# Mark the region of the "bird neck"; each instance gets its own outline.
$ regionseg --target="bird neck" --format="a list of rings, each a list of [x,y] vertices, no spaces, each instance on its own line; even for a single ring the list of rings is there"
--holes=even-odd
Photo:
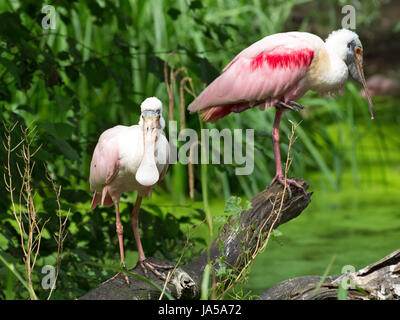
[[[334,92],[340,89],[344,84],[348,76],[348,69],[345,63],[336,53],[334,49],[329,46],[325,46],[319,50],[307,74],[307,81],[309,89],[316,91],[320,93]]]

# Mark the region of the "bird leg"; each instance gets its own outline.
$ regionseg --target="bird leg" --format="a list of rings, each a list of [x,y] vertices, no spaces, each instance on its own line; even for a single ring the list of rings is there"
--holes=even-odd
[[[288,179],[284,176],[282,168],[280,151],[279,146],[280,137],[279,134],[279,126],[281,118],[284,112],[283,108],[277,107],[276,113],[273,125],[272,133],[272,137],[274,152],[275,163],[276,169],[276,174],[271,183],[270,182],[270,186],[277,182],[289,186],[288,191],[289,197],[293,196],[291,191],[290,186],[291,185],[301,189],[306,196],[306,192],[303,186],[302,186],[293,179]]]
[[[126,267],[124,259],[123,237],[123,227],[120,219],[119,208],[119,203],[115,201],[116,219],[116,231],[118,238],[119,242],[120,254],[121,262],[120,266],[125,269],[126,269]],[[106,283],[116,278],[120,273],[117,273],[116,275],[104,282],[102,283]],[[124,277],[127,284],[129,285],[129,279],[127,275],[125,273]]]
[[[119,203],[117,202],[115,203],[116,213],[116,230],[118,237],[119,245],[120,249],[121,265],[125,270],[126,268],[124,257],[123,237],[123,226],[120,219],[119,208]],[[127,283],[128,284],[129,284],[129,280],[127,275],[125,273],[125,279]]]
[[[146,261],[146,257],[141,243],[140,236],[138,228],[139,213],[142,200],[143,196],[139,193],[133,210],[131,216],[131,222],[134,234],[135,240],[137,244],[138,252],[139,255],[137,264],[135,265],[140,265],[144,273],[147,274],[147,267],[160,279],[165,280],[166,277],[156,269],[172,269],[174,266],[161,265]]]

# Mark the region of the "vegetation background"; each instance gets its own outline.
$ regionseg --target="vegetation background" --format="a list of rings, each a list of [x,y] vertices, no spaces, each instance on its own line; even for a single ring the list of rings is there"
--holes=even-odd
[[[43,3],[31,0],[5,0],[0,2],[0,103],[4,149],[0,152],[2,197],[0,203],[0,299],[75,299],[111,276],[114,271],[91,264],[117,264],[119,260],[114,208],[98,208],[91,212],[88,179],[91,156],[100,133],[117,124],[130,125],[138,123],[140,102],[147,96],[158,96],[164,103],[164,118],[177,120],[178,124],[198,130],[202,128],[255,129],[255,171],[249,176],[234,175],[235,165],[194,165],[193,199],[189,196],[188,167],[181,164],[171,165],[164,181],[155,188],[153,198],[143,203],[139,221],[146,255],[178,261],[184,251],[181,263],[185,263],[205,248],[210,239],[210,229],[203,223],[207,212],[213,217],[214,237],[228,213],[224,211],[226,202],[233,196],[249,199],[265,187],[274,175],[272,143],[270,137],[274,112],[254,110],[228,116],[214,125],[201,123],[198,116],[186,114],[183,120],[180,105],[182,95],[187,105],[193,99],[188,90],[180,92],[181,81],[187,76],[192,79],[189,89],[198,94],[238,52],[266,35],[293,30],[314,32],[324,38],[332,31],[341,27],[342,7],[349,3],[356,8],[357,29],[364,46],[367,77],[377,72],[396,77],[399,69],[400,7],[397,1],[370,0],[366,1],[246,0],[131,0],[127,1],[55,0],[50,3],[56,10],[56,29],[42,29]],[[286,154],[291,120],[300,123],[292,153],[293,161],[289,176],[306,178],[314,192],[311,205],[300,217],[279,229],[262,254],[258,256],[243,280],[226,295],[238,299],[253,298],[280,281],[302,275],[340,274],[344,265],[361,268],[398,248],[400,225],[400,119],[398,97],[375,96],[376,120],[370,122],[366,101],[359,96],[360,86],[349,80],[341,97],[321,97],[310,91],[300,102],[308,107],[298,114],[288,113],[281,125],[281,151]],[[122,199],[122,221],[125,226],[125,244],[128,268],[136,262],[137,254],[129,224],[129,213],[133,207],[135,193],[128,193]],[[169,102],[164,75],[165,62],[169,72],[177,69],[174,92],[175,104],[172,114],[168,109]],[[55,290],[45,290],[42,286],[45,265],[57,266],[58,279]],[[14,129],[9,135],[7,129],[14,125]]]

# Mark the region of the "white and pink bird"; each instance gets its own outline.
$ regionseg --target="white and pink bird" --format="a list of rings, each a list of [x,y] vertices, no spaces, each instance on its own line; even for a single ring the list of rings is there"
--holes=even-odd
[[[156,183],[163,179],[167,171],[169,160],[169,143],[163,132],[165,121],[162,116],[162,104],[159,99],[152,97],[142,101],[139,125],[127,126],[118,125],[103,132],[100,137],[94,151],[90,169],[90,187],[93,194],[91,209],[94,209],[99,203],[103,206],[115,205],[116,217],[116,230],[119,242],[121,263],[124,267],[123,227],[120,219],[119,202],[121,195],[126,191],[138,190],[136,202],[131,215],[131,221],[139,255],[138,263],[144,270],[148,268],[158,276],[162,278],[161,273],[156,269],[163,269],[171,267],[154,264],[147,261],[141,242],[138,227],[139,211],[143,196],[151,193],[152,189]],[[127,276],[125,281],[129,282]]]
[[[284,184],[284,179],[279,148],[279,126],[282,116],[287,109],[297,111],[295,107],[304,108],[296,101],[300,98],[309,90],[313,90],[319,93],[334,93],[340,91],[346,82],[349,73],[356,80],[362,83],[367,96],[372,120],[374,116],[373,105],[367,89],[363,72],[363,50],[362,45],[357,34],[347,29],[341,29],[331,33],[325,42],[318,36],[304,32],[291,32],[275,34],[265,37],[239,53],[223,70],[222,74],[206,87],[198,97],[187,107],[191,113],[200,111],[203,119],[212,123],[226,116],[232,112],[238,113],[257,106],[265,110],[272,106],[276,106],[276,113],[272,133],[275,161],[276,173],[271,183],[278,182]],[[286,179],[287,184],[301,188],[305,194],[304,188],[293,179]]]

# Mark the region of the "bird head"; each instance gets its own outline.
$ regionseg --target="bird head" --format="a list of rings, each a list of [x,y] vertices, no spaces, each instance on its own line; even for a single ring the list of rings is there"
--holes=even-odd
[[[363,85],[368,101],[370,111],[371,115],[371,119],[374,119],[374,110],[373,105],[366,83],[363,68],[363,48],[358,36],[356,33],[347,29],[340,29],[332,32],[326,40],[326,46],[331,52],[335,52],[346,64],[351,76],[356,80]]]
[[[145,125],[151,123],[159,129],[163,130],[165,127],[165,121],[162,116],[162,103],[158,98],[154,97],[151,97],[144,100],[141,105],[141,114],[140,118],[139,125],[143,127]]]
[[[155,162],[156,142],[161,131],[165,126],[165,121],[162,116],[162,104],[160,100],[154,96],[143,101],[141,105],[141,114],[139,124],[143,131],[143,156],[139,167],[136,173],[136,179],[141,185],[148,186],[154,185],[159,180],[159,173]]]

